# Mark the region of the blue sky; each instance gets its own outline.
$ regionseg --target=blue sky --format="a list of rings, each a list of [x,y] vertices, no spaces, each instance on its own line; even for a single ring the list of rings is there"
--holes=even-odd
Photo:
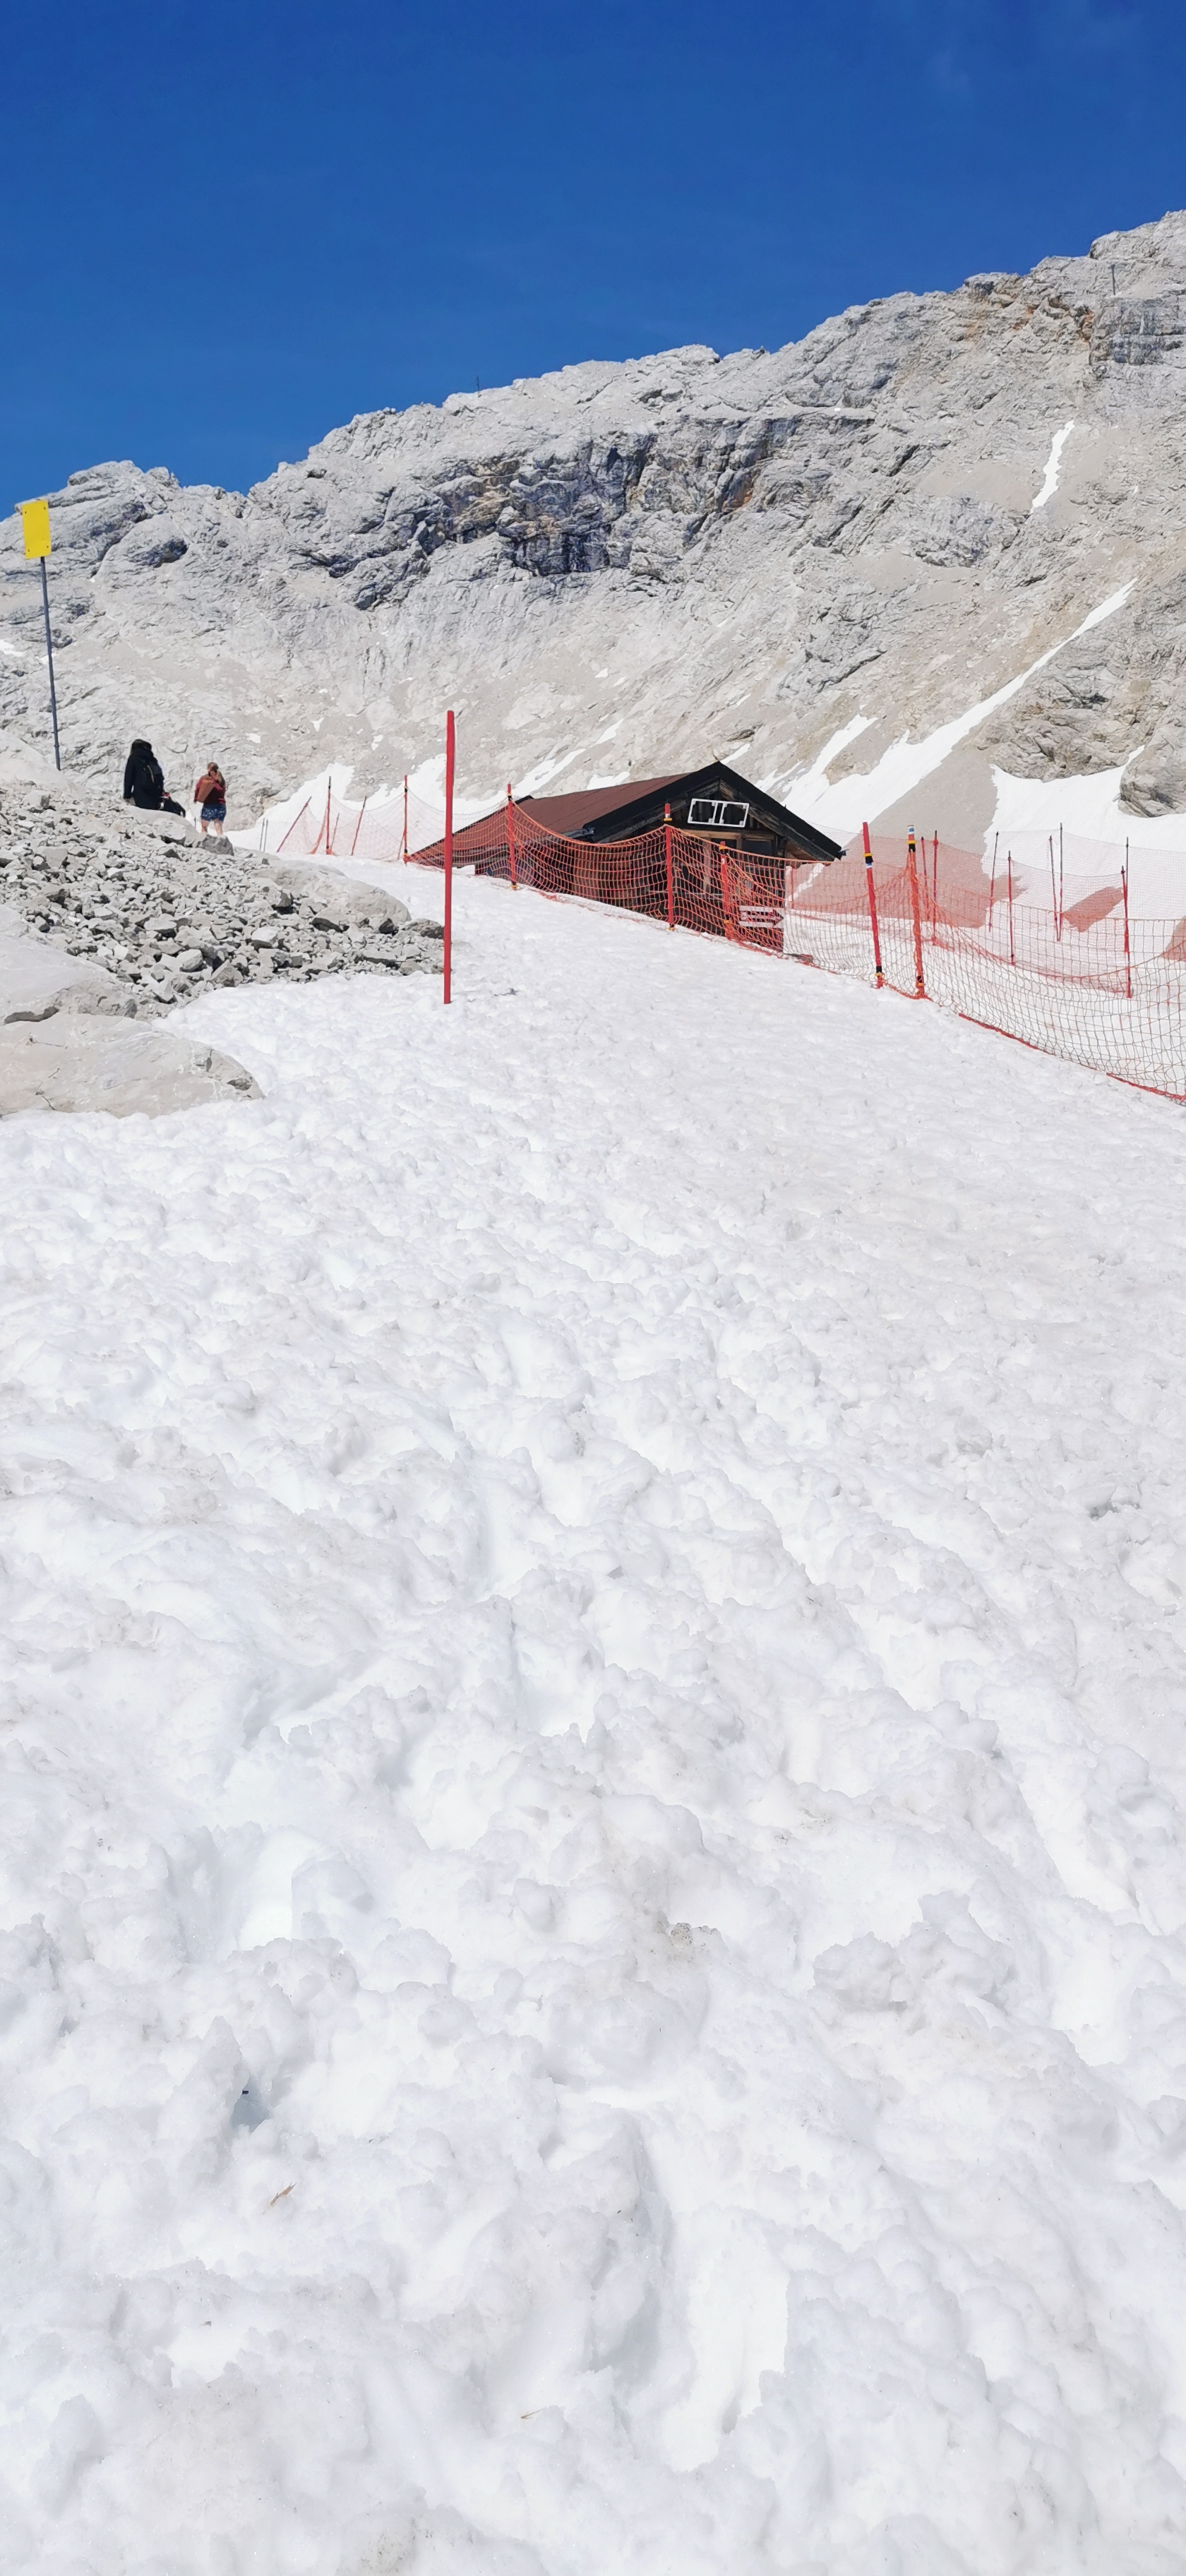
[[[978,268],[1019,268],[1185,202],[1186,11],[1114,0],[792,0],[590,0],[579,10],[532,0],[481,9],[470,0],[213,0],[210,6],[111,0],[105,9],[11,0],[5,42],[4,367],[0,387],[3,506],[58,485],[72,469],[114,455],[241,489],[359,410],[408,404],[594,355],[620,357],[688,341],[776,347],[843,305],[903,287],[951,286]]]

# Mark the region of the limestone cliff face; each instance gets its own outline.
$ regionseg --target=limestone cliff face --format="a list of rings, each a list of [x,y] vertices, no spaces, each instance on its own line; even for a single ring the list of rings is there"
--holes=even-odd
[[[784,789],[837,735],[864,727],[830,766],[868,768],[892,740],[928,734],[1059,649],[971,739],[980,761],[1047,778],[1125,763],[1124,801],[1139,815],[1186,809],[1186,525],[1186,216],[1173,216],[1021,277],[979,276],[951,295],[903,296],[851,310],[776,354],[686,348],[624,365],[592,362],[537,381],[355,420],[246,495],[178,485],[166,469],[110,463],[77,475],[53,501],[53,591],[66,759],[89,775],[114,772],[132,732],[146,732],[177,774],[212,751],[232,776],[240,813],[333,757],[370,785],[438,754],[444,704],[457,707],[464,785],[472,793],[561,779],[573,786],[718,752]],[[47,739],[36,577],[22,562],[15,519],[0,544],[0,723],[22,738]],[[1092,609],[1127,584],[1125,605],[1094,631],[1068,642]],[[1043,495],[1053,441],[1066,424],[1055,489]]]

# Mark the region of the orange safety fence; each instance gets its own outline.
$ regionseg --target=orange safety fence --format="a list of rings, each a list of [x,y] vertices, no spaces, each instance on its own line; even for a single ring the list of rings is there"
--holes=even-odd
[[[408,788],[372,801],[365,797],[361,804],[348,804],[329,787],[309,796],[289,823],[277,825],[267,816],[262,827],[261,854],[286,859],[326,856],[336,860],[356,859],[361,863],[388,864],[416,854],[422,846],[435,840],[441,829],[440,807],[432,808]]]
[[[791,863],[669,824],[629,841],[596,843],[555,834],[509,798],[503,807],[454,833],[454,865],[553,897],[580,898],[868,982],[879,981],[903,995],[917,995],[1043,1051],[1173,1098],[1186,1100],[1186,856],[1028,834],[985,858],[932,837],[872,838],[868,865],[859,844],[838,861]],[[290,826],[289,851],[443,867],[444,843],[437,837],[415,846],[429,809],[421,807],[404,840],[399,800],[389,798],[371,815],[329,797]]]
[[[784,944],[789,954],[832,971],[867,976],[872,972],[867,876],[873,877],[885,982],[902,993],[920,993],[967,1018],[1052,1054],[1174,1098],[1186,1098],[1186,1032],[1182,1023],[1186,973],[1186,920],[1133,912],[1130,881],[1132,862],[1113,852],[1113,882],[1069,885],[1039,865],[1017,866],[1009,849],[990,862],[933,838],[916,843],[874,839],[872,870],[851,854],[828,868],[789,872]],[[1186,862],[1177,862],[1184,897]]]
[[[554,896],[577,897],[637,913],[710,936],[723,937],[776,954],[783,954],[787,869],[782,859],[739,851],[702,833],[662,825],[637,838],[599,844],[556,834],[510,800],[503,809],[453,833],[454,863],[472,868],[475,875],[499,878]],[[414,854],[417,865],[443,866],[445,843],[438,841]]]

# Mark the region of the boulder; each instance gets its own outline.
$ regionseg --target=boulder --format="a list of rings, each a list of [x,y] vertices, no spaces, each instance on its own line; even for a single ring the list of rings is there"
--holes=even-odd
[[[257,1084],[241,1065],[204,1044],[167,1034],[158,1027],[142,1028],[81,1015],[59,1017],[50,1023],[0,1029],[0,1117],[27,1111],[102,1111],[121,1117],[139,1113],[156,1116],[215,1102],[259,1097]]]
[[[315,923],[322,919],[327,927],[342,930],[354,925],[377,929],[388,924],[397,929],[409,920],[408,907],[385,890],[357,881],[333,869],[295,862],[271,869],[271,879],[298,900],[312,906]]]
[[[22,933],[19,914],[10,905],[0,905],[0,1025],[42,1022],[59,1013],[117,1015],[129,1010],[128,988],[100,967],[70,958],[59,949],[45,946]]]

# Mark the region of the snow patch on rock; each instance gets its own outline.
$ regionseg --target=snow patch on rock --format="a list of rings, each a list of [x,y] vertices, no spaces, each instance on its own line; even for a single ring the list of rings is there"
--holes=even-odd
[[[1060,465],[1063,450],[1075,426],[1074,421],[1068,421],[1054,436],[1045,468],[1042,483],[1030,506],[1031,516],[1045,507],[1058,488]]]

